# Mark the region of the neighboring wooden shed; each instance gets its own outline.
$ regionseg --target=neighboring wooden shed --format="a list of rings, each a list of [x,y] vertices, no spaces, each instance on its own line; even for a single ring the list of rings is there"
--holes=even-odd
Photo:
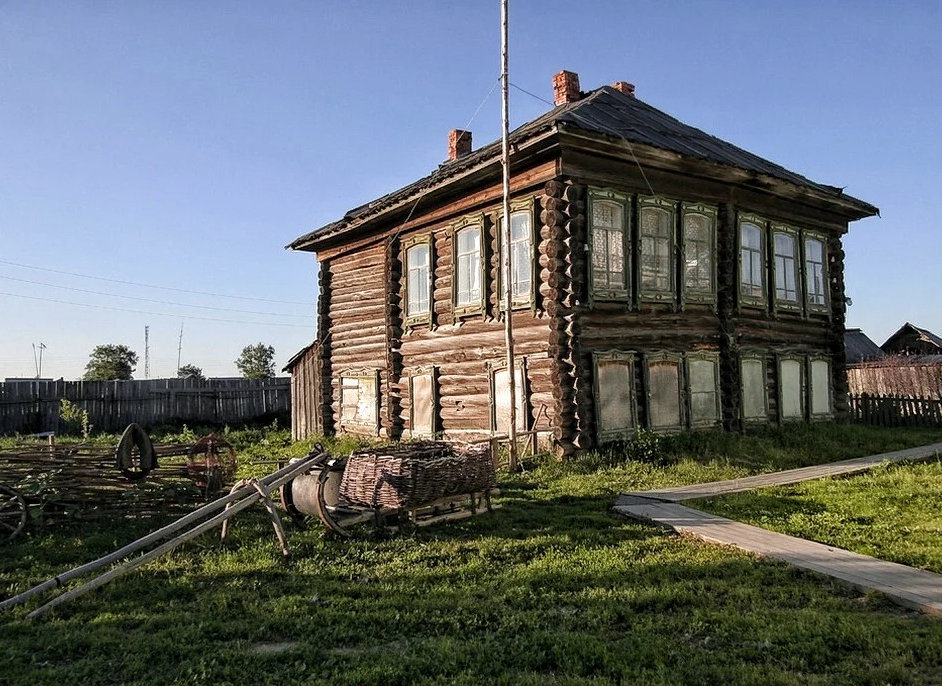
[[[301,440],[310,436],[323,433],[321,418],[324,413],[322,408],[318,408],[322,397],[320,380],[322,362],[319,353],[319,346],[317,342],[313,342],[291,357],[283,369],[291,375],[291,424],[292,440]]]
[[[877,209],[836,187],[819,184],[681,122],[635,98],[632,85],[621,82],[583,94],[576,74],[562,71],[554,77],[556,108],[511,133],[511,245],[501,246],[501,169],[499,141],[473,152],[470,132],[452,131],[448,160],[428,177],[348,212],[343,218],[296,239],[287,247],[316,253],[319,263],[320,421],[325,431],[352,431],[394,439],[431,434],[458,439],[505,432],[510,378],[505,362],[503,317],[513,316],[520,428],[546,432],[564,455],[630,436],[641,426],[662,432],[719,425],[734,431],[749,423],[827,418],[846,413],[844,255],[841,240],[851,221],[877,214]],[[509,313],[502,307],[501,251],[510,251],[513,306]]]
[[[888,355],[942,355],[942,339],[931,331],[917,327],[911,323],[907,322],[884,342],[881,348]]]
[[[884,358],[886,355],[882,349],[859,328],[848,328],[845,333],[846,363],[849,367],[866,362],[872,362]]]

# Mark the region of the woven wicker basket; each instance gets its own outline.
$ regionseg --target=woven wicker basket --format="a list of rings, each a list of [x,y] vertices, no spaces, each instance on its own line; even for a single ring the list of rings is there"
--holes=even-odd
[[[488,490],[496,485],[496,475],[488,444],[463,447],[437,442],[421,442],[400,444],[356,451],[348,459],[340,486],[340,495],[351,504],[372,507],[415,507],[449,496]]]

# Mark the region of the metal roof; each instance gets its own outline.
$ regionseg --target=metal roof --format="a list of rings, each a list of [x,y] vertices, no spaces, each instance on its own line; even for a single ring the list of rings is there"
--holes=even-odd
[[[863,362],[885,358],[885,354],[878,345],[858,328],[852,328],[845,331],[846,362],[849,364],[857,364]]]
[[[580,100],[555,107],[545,114],[513,131],[510,136],[512,143],[518,143],[555,127],[577,129],[655,148],[776,179],[823,194],[855,207],[862,216],[876,215],[879,211],[876,207],[843,193],[843,189],[814,182],[781,166],[682,122],[635,97],[607,85],[583,95]],[[299,249],[311,240],[332,234],[371,215],[445,182],[451,177],[500,154],[500,141],[496,141],[476,151],[444,164],[427,176],[398,190],[349,211],[340,220],[330,223],[300,237],[285,247]]]

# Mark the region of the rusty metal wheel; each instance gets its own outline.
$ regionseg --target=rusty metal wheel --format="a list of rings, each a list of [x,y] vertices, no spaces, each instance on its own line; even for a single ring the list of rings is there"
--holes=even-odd
[[[17,490],[0,484],[0,542],[10,542],[24,529],[27,519],[28,512],[25,500]]]

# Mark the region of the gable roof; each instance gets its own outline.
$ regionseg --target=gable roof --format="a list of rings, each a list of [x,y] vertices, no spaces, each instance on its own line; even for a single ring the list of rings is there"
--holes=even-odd
[[[942,351],[942,338],[928,330],[915,326],[907,321],[903,326],[888,338],[881,347],[885,352],[890,352],[886,349],[900,336],[911,333],[916,335],[917,340],[929,343]]]
[[[856,364],[861,362],[875,360],[884,358],[885,354],[883,350],[859,328],[847,328],[845,334],[846,360],[847,364]]]
[[[648,146],[725,167],[746,171],[756,176],[779,180],[827,197],[847,208],[858,218],[876,215],[880,211],[874,206],[843,193],[843,189],[818,183],[694,127],[683,123],[637,98],[610,86],[604,86],[586,94],[579,100],[561,105],[516,129],[510,135],[510,141],[517,144],[551,130],[576,129],[616,140]],[[407,186],[347,212],[344,217],[297,238],[286,247],[292,249],[309,249],[312,242],[336,234],[404,201],[442,184],[462,172],[500,155],[502,142],[498,140],[469,154],[443,164],[432,173]]]

